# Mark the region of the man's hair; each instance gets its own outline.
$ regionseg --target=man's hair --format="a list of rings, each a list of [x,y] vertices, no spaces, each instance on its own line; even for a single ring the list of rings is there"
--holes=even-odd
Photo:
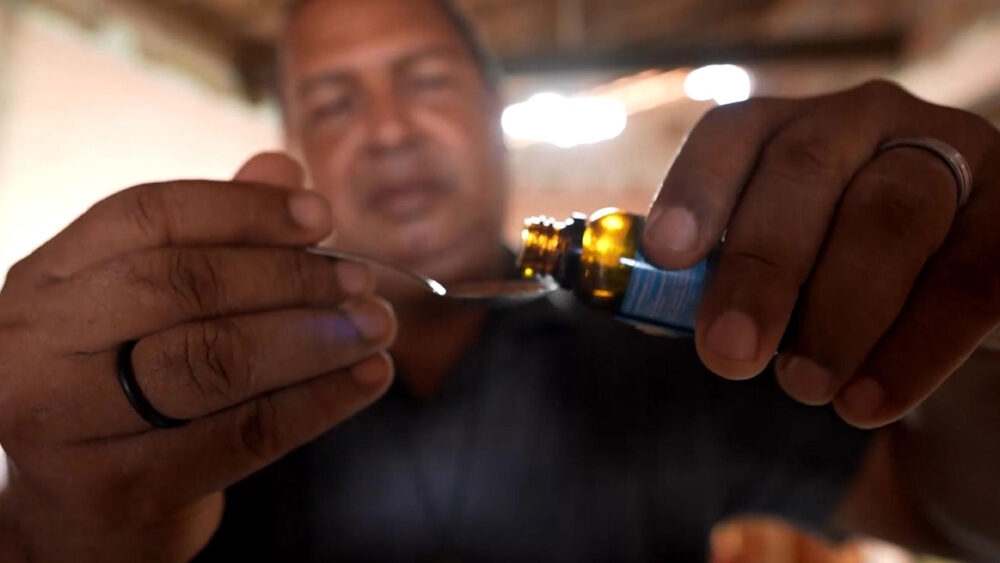
[[[502,76],[502,70],[498,61],[486,47],[474,25],[464,12],[451,0],[433,0],[433,4],[437,6],[453,27],[460,39],[465,45],[473,58],[488,89],[495,92],[499,90]],[[293,14],[304,5],[317,0],[290,0],[286,5],[286,20],[290,19]]]

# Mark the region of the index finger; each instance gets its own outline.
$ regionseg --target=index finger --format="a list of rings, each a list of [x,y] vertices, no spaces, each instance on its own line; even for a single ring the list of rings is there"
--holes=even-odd
[[[326,238],[333,227],[329,205],[323,197],[313,192],[302,190],[291,191],[274,186],[252,183],[200,181],[174,181],[137,186],[118,193],[98,203],[19,265],[18,274],[43,278],[36,281],[65,279],[89,265],[126,253],[163,246],[204,245],[239,245],[304,246]]]

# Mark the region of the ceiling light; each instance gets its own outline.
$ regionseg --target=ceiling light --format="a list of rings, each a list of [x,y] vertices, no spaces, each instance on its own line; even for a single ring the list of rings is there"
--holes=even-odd
[[[620,101],[605,97],[568,97],[554,93],[542,93],[533,96],[526,101],[509,106],[502,114],[503,131],[510,137],[518,141],[547,143],[564,148],[596,143],[618,137],[624,130],[627,124],[627,113]]]
[[[743,101],[750,97],[752,89],[751,78],[748,72],[739,66],[726,64],[701,67],[690,72],[685,80],[684,89],[688,97],[697,101],[714,100],[720,105]]]

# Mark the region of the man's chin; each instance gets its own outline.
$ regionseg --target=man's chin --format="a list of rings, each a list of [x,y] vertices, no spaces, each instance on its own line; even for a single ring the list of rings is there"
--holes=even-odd
[[[379,226],[368,240],[358,242],[370,244],[381,256],[401,264],[412,264],[424,262],[448,250],[453,244],[449,220],[440,213],[430,213],[420,215],[410,216],[403,219],[380,217],[369,224]]]
[[[397,244],[384,244],[371,249],[368,253],[390,264],[431,278],[446,284],[462,277],[462,270],[465,266],[455,251],[454,246],[439,240],[410,238],[403,240],[397,239]],[[396,304],[423,300],[430,297],[430,293],[412,280],[386,269],[376,269],[378,293]]]
[[[467,281],[481,266],[473,255],[480,256],[489,253],[484,249],[473,250],[469,244],[471,240],[455,237],[449,238],[439,237],[432,239],[421,239],[413,238],[399,241],[399,245],[378,249],[379,255],[391,264],[411,270],[432,278],[445,284],[458,281]]]
[[[351,236],[344,235],[333,245],[339,248],[364,253],[385,261],[390,264],[412,270],[439,280],[444,283],[464,280],[482,267],[483,258],[493,250],[481,247],[490,243],[484,233],[455,218],[453,212],[440,211],[417,220],[400,223],[390,223],[382,217],[366,217],[364,231]],[[469,228],[476,229],[470,233]]]
[[[387,246],[380,250],[381,255],[395,264],[408,267],[429,274],[434,264],[446,256],[453,246],[437,237],[415,235],[397,238],[397,244]]]

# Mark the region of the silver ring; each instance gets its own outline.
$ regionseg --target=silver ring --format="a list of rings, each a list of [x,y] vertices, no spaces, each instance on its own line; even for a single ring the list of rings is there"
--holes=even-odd
[[[957,196],[958,208],[963,207],[967,202],[971,194],[973,182],[972,171],[967,161],[959,151],[945,142],[931,138],[915,138],[913,139],[902,139],[890,141],[880,146],[878,152],[880,153],[890,149],[905,147],[924,149],[939,157],[950,169],[957,183]]]

